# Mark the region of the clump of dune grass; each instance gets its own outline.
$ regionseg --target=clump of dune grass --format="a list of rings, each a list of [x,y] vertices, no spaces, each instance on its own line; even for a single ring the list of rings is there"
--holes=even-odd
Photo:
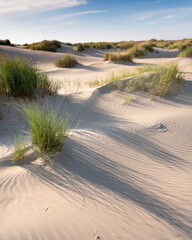
[[[77,47],[77,51],[81,51],[92,48],[97,49],[110,49],[115,48],[115,43],[109,42],[90,42],[86,43],[79,43],[75,44]]]
[[[115,63],[130,61],[131,62],[133,58],[128,52],[122,52],[124,53],[117,52],[113,52],[115,53],[105,53],[104,57],[104,61],[108,61],[109,60],[114,62]]]
[[[182,51],[180,52],[179,57],[192,57],[192,47],[188,47],[186,48]]]
[[[182,85],[183,85],[184,81],[182,74],[180,73],[179,72],[177,65],[173,64],[169,64],[171,65],[163,66],[145,66],[142,68],[137,70],[140,75],[136,75],[135,77],[131,78],[127,81],[122,82],[120,81],[112,82],[110,87],[108,88],[117,88],[120,90],[125,90],[129,92],[138,91],[145,92],[149,93],[153,100],[155,95],[156,96],[164,97],[171,94],[173,92],[178,92]]]
[[[69,116],[67,110],[61,113],[59,107],[55,108],[47,105],[45,106],[41,106],[35,103],[31,104],[23,104],[22,108],[22,112],[23,112],[30,127],[30,131],[32,138],[32,144],[36,146],[38,153],[43,157],[44,161],[51,161],[51,157],[56,153],[61,150],[68,136],[69,132]]]
[[[48,78],[47,74],[43,72],[41,72],[37,82],[37,87],[38,89],[42,89],[44,91],[42,92],[49,95],[56,94],[58,92],[61,87],[61,83],[57,81],[50,80],[50,78]]]
[[[14,140],[14,150],[13,159],[12,157],[13,162],[18,162],[24,160],[26,158],[27,150],[27,140],[23,138],[21,134],[20,134],[16,137],[15,135]]]
[[[63,57],[63,58],[56,60],[55,63],[56,66],[62,68],[69,68],[73,67],[78,64],[77,59],[76,61],[76,57],[75,55],[67,54],[64,56]]]
[[[10,41],[11,40],[7,39],[5,40],[0,40],[0,45],[11,46],[13,46]]]
[[[43,41],[30,44],[25,44],[26,48],[34,50],[40,50],[47,51],[56,52],[57,50],[57,49],[61,48],[61,42],[60,42],[56,40],[49,41],[47,40],[43,40]]]
[[[99,80],[97,79],[88,83],[90,88],[98,87],[100,84]]]
[[[132,46],[127,51],[123,52],[117,51],[119,52],[109,53],[105,53],[104,57],[104,61],[106,61],[110,60],[114,62],[114,63],[125,62],[130,61],[130,62],[136,57],[144,56],[145,52],[153,52],[153,46],[152,48],[151,44],[146,44],[142,43],[140,44],[134,44],[129,46]]]
[[[113,71],[109,73],[105,74],[105,76],[103,77],[97,77],[94,81],[90,81],[89,83],[89,87],[95,87],[102,86],[111,82],[115,82],[116,81],[125,79],[135,75],[139,73],[135,72],[130,72],[129,70],[125,69],[120,69],[122,70],[114,71]]]
[[[12,58],[8,55],[1,55],[0,58],[0,94],[5,94],[10,95],[16,98],[30,98],[34,97],[36,92],[36,88],[40,88],[44,89],[45,92],[50,92],[48,93],[54,92],[55,94],[56,90],[56,84],[50,81],[45,73],[40,72],[38,68],[35,66],[33,64],[30,60],[26,58],[22,58],[18,56]]]
[[[79,43],[81,44],[77,44],[77,51],[81,51],[85,50],[85,46],[84,48],[83,44]]]
[[[126,103],[130,102],[134,100],[134,98],[132,95],[128,94],[126,94],[123,99],[123,104],[128,104]]]

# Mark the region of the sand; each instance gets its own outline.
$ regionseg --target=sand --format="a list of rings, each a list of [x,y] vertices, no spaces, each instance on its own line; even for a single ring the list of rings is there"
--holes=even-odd
[[[69,138],[62,151],[56,158],[52,167],[43,164],[40,159],[31,154],[26,161],[19,164],[13,164],[12,159],[14,134],[16,134],[19,128],[26,125],[22,116],[15,108],[16,100],[10,98],[8,102],[4,99],[5,105],[2,109],[3,118],[0,122],[0,240],[34,239],[46,239],[51,240],[56,239],[87,240],[91,239],[110,240],[122,239],[127,240],[141,240],[146,239],[165,240],[190,240],[192,235],[192,147],[192,59],[178,59],[176,51],[156,49],[159,53],[154,52],[144,57],[136,59],[134,64],[118,65],[102,62],[104,51],[100,50],[88,50],[81,53],[77,58],[80,64],[73,69],[56,69],[52,62],[71,49],[64,46],[59,53],[53,53],[8,47],[0,47],[0,52],[6,50],[9,54],[29,57],[39,62],[39,66],[56,80],[68,82],[58,95],[37,99],[42,105],[46,102],[55,106],[60,104],[62,109],[69,105],[70,116],[83,119],[74,136]],[[88,82],[111,71],[126,68],[131,70],[146,63],[157,64],[166,64],[173,61],[178,63],[180,71],[184,72],[187,80],[179,93],[168,98],[157,98],[153,102],[148,96],[137,93],[132,94],[133,100],[123,105],[124,94],[117,91],[107,91],[105,87],[98,89],[88,88]],[[76,86],[77,81],[81,82],[81,87]]]

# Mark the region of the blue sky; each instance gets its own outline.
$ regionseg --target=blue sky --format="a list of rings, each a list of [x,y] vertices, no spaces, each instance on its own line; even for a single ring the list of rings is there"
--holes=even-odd
[[[192,38],[192,0],[153,0],[110,0],[29,0],[0,0],[0,39],[9,39],[14,43],[29,43],[46,39],[50,40],[55,39],[65,42],[74,42],[105,41],[140,40],[144,40],[152,38],[161,39],[173,39]]]

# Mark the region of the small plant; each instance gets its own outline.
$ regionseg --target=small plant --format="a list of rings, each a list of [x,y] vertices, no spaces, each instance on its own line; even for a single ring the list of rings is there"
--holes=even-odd
[[[124,96],[123,103],[123,104],[127,104],[129,102],[134,100],[133,96],[129,94],[127,94]]]
[[[184,50],[180,52],[179,57],[192,57],[192,47],[187,47],[185,48],[184,49]]]
[[[13,162],[18,162],[24,160],[26,158],[27,150],[27,141],[25,138],[24,140],[21,134],[20,134],[16,137],[15,135],[14,140],[14,154],[12,160],[13,158]]]
[[[37,88],[42,89],[44,93],[49,95],[54,94],[56,94],[61,87],[61,83],[59,82],[54,81],[49,79],[47,75],[47,74],[42,72],[39,77],[37,83]]]
[[[69,68],[73,67],[78,64],[77,59],[76,61],[76,57],[75,55],[67,54],[64,56],[63,57],[63,58],[56,60],[55,63],[56,66],[62,68]]]
[[[32,104],[23,104],[23,108],[22,112],[23,112],[29,124],[30,128],[30,132],[32,136],[32,142],[37,148],[39,154],[43,157],[45,161],[50,161],[52,155],[61,150],[68,136],[69,132],[69,118],[67,110],[61,113],[58,106],[58,108],[51,107],[47,105],[42,107],[35,103]]]
[[[85,50],[85,46],[84,48],[83,44],[78,44],[77,47],[77,51],[81,51]]]
[[[97,79],[91,82],[89,82],[89,87],[91,88],[98,87],[100,84],[99,80]]]

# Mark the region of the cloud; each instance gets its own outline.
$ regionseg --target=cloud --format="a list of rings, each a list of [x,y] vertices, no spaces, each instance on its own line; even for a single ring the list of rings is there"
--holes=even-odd
[[[100,13],[104,13],[108,12],[107,10],[103,10],[101,11],[87,11],[77,12],[66,14],[65,14],[55,17],[48,19],[48,21],[62,20],[63,19],[72,18],[83,15],[91,14]]]
[[[159,1],[148,1],[150,2],[145,1],[143,2],[136,2],[136,4],[143,5],[148,5],[155,4],[159,4],[161,2]]]
[[[187,17],[192,16],[192,7],[189,7],[185,8],[176,8],[168,9],[154,10],[150,11],[140,12],[134,15],[132,15],[132,17],[134,20],[141,21],[148,19],[148,20],[153,18],[154,21],[154,19],[160,21],[172,20],[176,20],[178,19]]]
[[[80,5],[87,4],[87,0],[1,0],[0,7],[0,17],[17,16],[25,15],[42,12],[58,9],[64,8],[68,8]]]

